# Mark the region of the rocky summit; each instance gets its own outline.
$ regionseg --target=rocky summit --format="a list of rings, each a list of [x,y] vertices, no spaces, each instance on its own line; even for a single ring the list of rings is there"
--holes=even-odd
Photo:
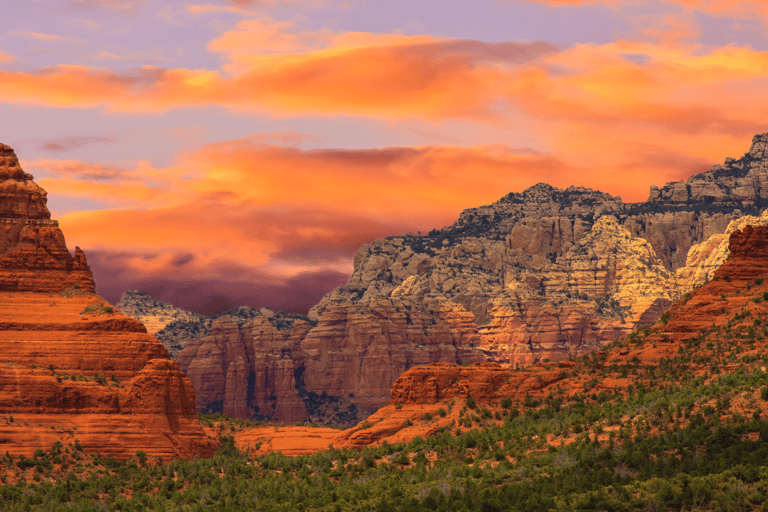
[[[198,389],[198,409],[247,417],[291,421],[305,418],[322,422],[361,419],[387,401],[390,385],[411,366],[434,362],[467,363],[482,361],[513,368],[547,360],[555,361],[586,354],[615,341],[639,327],[652,325],[673,302],[713,275],[714,268],[729,254],[723,242],[745,216],[759,217],[768,204],[768,133],[754,137],[749,153],[682,181],[652,187],[648,201],[629,204],[609,194],[581,187],[557,188],[542,183],[519,193],[511,193],[493,204],[463,211],[455,223],[423,236],[395,236],[362,246],[354,255],[354,270],[347,283],[325,296],[309,313],[309,318],[285,328],[277,328],[261,317],[239,325],[222,319],[178,354],[178,360]]]
[[[768,226],[747,225],[732,231],[726,239],[730,257],[713,272],[710,280],[687,293],[667,311],[655,325],[642,328],[623,339],[588,356],[572,361],[540,362],[522,369],[505,368],[495,363],[483,363],[465,367],[444,363],[436,363],[407,370],[392,386],[390,402],[360,424],[341,433],[332,440],[334,446],[353,446],[359,448],[382,442],[408,441],[418,435],[434,434],[461,422],[461,414],[454,413],[464,405],[496,408],[506,400],[515,407],[532,408],[557,396],[562,400],[579,396],[597,403],[609,396],[631,395],[636,390],[654,389],[685,380],[713,381],[736,372],[745,376],[763,370],[768,325]],[[741,407],[748,402],[759,412],[752,412],[758,418],[765,414],[765,400],[759,406],[753,398],[759,390],[748,387],[745,400],[726,386],[726,395]],[[435,414],[442,408],[443,414]]]
[[[64,287],[78,286],[85,291],[94,292],[94,282],[83,252],[77,246],[73,258],[66,247],[63,234],[47,208],[47,193],[34,182],[32,176],[23,171],[13,150],[6,145],[0,143],[0,288],[10,291],[57,291]]]
[[[77,247],[73,258],[67,250],[63,234],[46,207],[46,192],[34,183],[32,176],[23,172],[13,151],[8,146],[0,145],[0,225],[3,229],[0,244],[0,453],[31,456],[38,450],[49,450],[57,441],[119,458],[127,458],[142,449],[147,455],[170,458],[212,455],[214,447],[197,420],[194,403],[194,389],[159,341],[148,334],[141,323],[116,311],[94,292],[94,281],[84,253]]]

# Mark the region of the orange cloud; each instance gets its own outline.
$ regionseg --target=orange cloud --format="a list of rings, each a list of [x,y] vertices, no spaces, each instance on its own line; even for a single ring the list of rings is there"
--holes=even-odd
[[[263,33],[262,23],[241,25],[242,30],[229,33],[211,43],[212,48],[225,53],[232,63],[227,69],[230,75],[225,77],[217,70],[167,69],[149,66],[118,72],[81,66],[58,66],[27,73],[0,72],[0,86],[4,91],[3,101],[70,108],[106,107],[107,111],[150,112],[200,105],[221,105],[233,109],[277,114],[320,113],[331,115],[354,113],[387,117],[424,116],[438,118],[452,117],[493,118],[491,105],[507,90],[505,85],[515,71],[542,56],[556,51],[554,46],[543,43],[491,43],[393,35],[347,34],[288,34],[282,25],[269,28],[272,32]],[[258,48],[273,45],[290,53],[267,55],[253,52],[251,46]],[[316,44],[322,46],[324,40],[333,46],[317,50],[298,51]]]
[[[531,150],[514,150],[498,145],[467,147],[445,146],[396,147],[364,150],[326,149],[304,150],[261,143],[270,136],[262,135],[214,144],[178,156],[178,166],[159,170],[145,163],[115,167],[73,161],[37,160],[31,166],[52,176],[38,181],[53,195],[81,196],[102,202],[108,209],[69,213],[58,218],[70,242],[84,248],[101,274],[96,276],[102,293],[113,299],[127,286],[140,286],[173,301],[180,298],[162,295],[183,288],[195,291],[197,297],[224,297],[256,306],[276,304],[252,290],[258,286],[271,290],[278,306],[301,312],[316,302],[320,296],[342,282],[351,269],[351,256],[360,245],[387,235],[424,232],[453,223],[463,208],[491,203],[512,191],[520,191],[542,180],[560,187],[601,184],[600,189],[630,201],[646,199],[650,183],[662,184],[706,169],[711,162],[696,155],[698,150],[675,152],[662,145],[636,142],[617,148],[596,148],[605,137],[584,148],[565,148],[563,152],[595,152],[595,158],[570,161]],[[303,278],[312,283],[306,291],[295,292],[289,301],[289,285],[301,291]],[[576,137],[574,146],[583,144],[589,133]]]
[[[30,168],[44,171],[52,177],[38,180],[43,187],[56,196],[84,197],[111,205],[112,209],[70,213],[59,219],[68,237],[87,249],[165,254],[194,253],[201,268],[218,260],[266,270],[275,267],[282,276],[309,270],[310,262],[319,258],[336,271],[349,270],[349,258],[360,244],[388,234],[424,231],[451,223],[463,208],[494,201],[511,190],[522,189],[542,179],[544,171],[562,185],[573,170],[558,160],[542,155],[514,153],[502,147],[406,147],[371,150],[303,150],[260,144],[251,139],[211,145],[180,157],[179,167],[155,169],[147,164],[117,169],[71,161],[38,160]]]
[[[8,36],[16,36],[34,39],[44,41],[69,42],[81,43],[82,41],[76,38],[36,32],[19,31],[19,30],[14,29],[8,32]]]
[[[25,169],[39,175],[43,173],[45,177],[36,180],[45,190],[56,190],[56,196],[81,197],[117,206],[130,206],[142,209],[155,205],[170,205],[178,203],[177,187],[183,180],[182,170],[178,168],[155,169],[146,161],[138,161],[133,169],[113,164],[94,164],[71,160],[38,159],[30,162],[24,162]]]
[[[639,143],[659,148],[670,154],[681,153],[690,158],[720,163],[725,156],[740,155],[751,136],[767,129],[768,107],[758,100],[768,85],[768,53],[735,46],[729,46],[706,51],[695,45],[678,45],[670,47],[655,44],[620,41],[605,45],[579,45],[544,58],[544,67],[527,69],[514,84],[513,103],[538,121],[537,127],[548,134],[555,154],[569,162],[590,162],[620,169],[631,161]],[[546,66],[556,69],[557,73],[546,73]]]
[[[399,147],[364,150],[305,150],[261,144],[249,139],[209,145],[181,157],[178,168],[155,169],[144,162],[135,168],[117,169],[68,161],[36,161],[36,166],[56,175],[39,181],[55,195],[83,196],[113,205],[114,209],[71,213],[60,219],[67,232],[77,236],[79,245],[117,250],[138,249],[173,253],[202,251],[208,260],[231,259],[243,264],[266,265],[287,255],[299,256],[314,249],[330,255],[340,246],[350,254],[362,241],[386,234],[423,231],[450,224],[464,208],[487,204],[512,191],[519,191],[543,180],[558,186],[604,184],[604,190],[631,200],[644,200],[649,184],[700,170],[707,162],[650,145],[635,147],[623,165],[573,165],[553,156],[530,151],[514,151],[502,146],[455,147],[449,146]],[[649,179],[637,184],[627,180],[625,176],[642,168]],[[675,162],[674,169],[664,169],[664,162]]]
[[[682,6],[686,8],[705,12],[710,14],[737,17],[747,19],[755,13],[761,13],[765,14],[768,10],[762,2],[755,2],[751,0],[655,0],[654,3],[661,5],[666,4],[674,6]],[[570,6],[604,4],[610,7],[617,8],[626,5],[647,5],[649,0],[523,0],[529,3],[545,4],[555,6]],[[520,0],[505,0],[509,2],[517,2]]]

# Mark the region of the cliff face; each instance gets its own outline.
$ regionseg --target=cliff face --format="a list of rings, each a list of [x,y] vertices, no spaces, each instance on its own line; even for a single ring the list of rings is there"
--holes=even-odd
[[[489,362],[465,367],[442,363],[411,368],[393,383],[390,403],[353,428],[347,430],[328,442],[336,446],[362,447],[381,442],[404,442],[420,435],[454,425],[455,412],[466,404],[470,396],[478,405],[497,404],[504,398],[510,398],[512,407],[519,408],[529,398],[541,400],[553,396],[568,397],[577,394],[583,399],[595,401],[604,390],[613,395],[641,386],[652,389],[693,377],[714,378],[722,372],[760,370],[762,363],[761,356],[768,348],[768,227],[747,225],[733,231],[727,239],[729,257],[713,274],[708,282],[698,286],[669,309],[661,322],[633,333],[623,340],[579,360],[535,364],[518,371]],[[425,412],[435,416],[435,422],[424,422]],[[443,418],[436,418],[441,407]]]
[[[210,386],[198,400],[198,408],[289,420],[303,417],[302,401],[308,418],[323,421],[329,410],[346,411],[349,418],[356,409],[369,411],[384,403],[389,385],[410,365],[444,361],[461,363],[482,360],[512,367],[548,360],[554,361],[591,352],[626,335],[635,328],[653,324],[673,302],[707,277],[727,252],[721,242],[730,223],[747,215],[758,215],[768,204],[768,133],[754,137],[750,151],[738,160],[731,159],[689,179],[652,188],[649,200],[627,205],[620,198],[586,188],[559,189],[543,184],[506,196],[493,204],[464,211],[454,224],[423,236],[389,237],[361,247],[354,256],[354,270],[347,284],[326,295],[308,314],[317,325],[292,335],[264,331],[249,325],[220,330],[194,342],[197,348],[179,354],[179,360],[197,386]],[[214,392],[212,382],[229,389],[230,382],[239,382],[238,391]],[[697,245],[690,259],[688,250]]]
[[[170,458],[212,454],[213,446],[196,419],[192,385],[159,342],[137,321],[117,312],[94,293],[93,278],[82,251],[77,248],[74,258],[68,253],[62,233],[46,208],[46,195],[19,166],[15,154],[6,146],[0,146],[1,161],[0,174],[0,226],[4,227],[0,259],[0,409],[4,421],[0,425],[0,447],[11,454],[31,456],[37,448],[48,450],[58,439],[65,443],[77,440],[86,449],[123,458],[134,455],[139,448],[150,455]]]
[[[739,160],[731,159],[683,182],[670,182],[660,189],[654,186],[647,202],[626,205],[617,197],[584,188],[571,187],[563,191],[542,183],[490,205],[464,211],[454,224],[423,237],[391,237],[361,247],[354,257],[354,271],[347,284],[326,295],[310,312],[310,318],[320,318],[329,307],[371,303],[382,297],[397,297],[405,301],[438,303],[449,299],[473,314],[487,359],[511,366],[586,353],[623,336],[636,327],[652,324],[674,300],[705,278],[706,273],[695,271],[696,264],[716,265],[717,261],[704,262],[711,249],[700,248],[687,271],[676,277],[676,270],[686,267],[689,249],[719,234],[721,242],[729,223],[747,214],[757,214],[768,205],[768,157],[768,133],[754,137],[750,151]]]
[[[222,316],[213,321],[209,333],[192,341],[179,355],[178,362],[196,387],[198,410],[223,413],[236,417],[263,418],[289,422],[309,420],[321,423],[353,424],[364,418],[388,399],[391,383],[409,367],[440,360],[464,363],[481,360],[481,353],[471,346],[479,341],[471,316],[456,305],[444,304],[437,311],[392,299],[379,302],[374,307],[331,308],[314,327],[310,321],[294,318],[289,322],[277,316],[260,315],[240,325],[232,317]]]
[[[79,248],[75,248],[75,257],[71,256],[65,245],[64,238],[57,221],[51,219],[46,204],[48,194],[33,181],[33,176],[22,171],[13,149],[0,143],[0,287],[5,290],[22,291],[57,291],[64,287],[70,287],[76,284],[83,290],[94,292],[94,282],[84,254]]]

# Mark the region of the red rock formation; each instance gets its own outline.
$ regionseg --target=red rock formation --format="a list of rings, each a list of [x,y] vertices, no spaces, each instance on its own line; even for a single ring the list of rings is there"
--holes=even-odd
[[[568,397],[578,393],[582,399],[590,400],[603,390],[620,391],[648,379],[648,375],[623,375],[622,369],[652,366],[679,354],[681,349],[698,357],[684,358],[684,374],[689,375],[709,375],[711,363],[723,358],[723,351],[716,347],[724,336],[731,340],[744,339],[750,328],[763,325],[768,311],[768,227],[747,227],[730,235],[730,258],[715,273],[715,278],[669,309],[670,316],[652,328],[580,360],[536,364],[521,370],[505,368],[493,363],[476,364],[466,367],[444,363],[432,364],[409,369],[393,384],[390,403],[356,426],[334,435],[333,431],[303,427],[287,427],[278,429],[256,429],[236,434],[238,446],[254,448],[261,441],[260,449],[281,449],[292,454],[311,453],[332,446],[357,448],[387,442],[406,442],[456,425],[469,397],[475,399],[478,407],[496,406],[502,398],[509,397],[518,405],[528,395],[541,399],[549,395]],[[738,349],[757,356],[768,349],[768,327],[762,327],[762,335],[747,339]],[[752,364],[757,369],[762,364],[760,359]],[[698,344],[690,344],[698,337]]]
[[[94,292],[93,278],[82,250],[76,249],[74,259],[67,251],[63,235],[46,208],[46,195],[19,166],[13,150],[0,144],[0,347],[0,420],[0,451],[31,456],[36,449],[48,450],[55,441],[79,442],[85,449],[121,458],[132,457],[139,448],[150,455],[166,458],[212,455],[214,444],[204,433],[196,417],[193,388],[159,341],[149,335],[139,322],[115,311]]]
[[[624,204],[619,197],[580,187],[558,189],[542,183],[502,198],[494,204],[465,210],[454,224],[422,236],[391,237],[363,245],[354,256],[354,270],[347,283],[325,296],[308,314],[318,324],[301,339],[263,329],[264,341],[247,326],[220,328],[220,334],[208,336],[178,358],[183,369],[188,370],[198,390],[198,408],[249,417],[254,414],[280,421],[304,420],[300,397],[310,419],[325,422],[319,412],[324,395],[336,401],[331,407],[357,406],[360,419],[387,400],[390,385],[410,366],[438,361],[472,362],[480,359],[514,367],[584,355],[616,341],[636,328],[652,325],[670,305],[689,289],[680,289],[673,271],[685,263],[690,246],[724,230],[731,220],[753,212],[768,201],[768,189],[760,184],[768,181],[768,133],[755,137],[748,155],[682,181],[652,188],[650,199],[642,203]]]
[[[192,342],[179,354],[178,361],[191,380],[196,390],[198,411],[222,412],[230,417],[249,418],[271,418],[292,422],[301,421],[307,418],[307,410],[295,386],[295,370],[292,355],[296,353],[298,344],[310,327],[309,323],[297,319],[291,329],[280,330],[271,324],[266,316],[256,317],[240,327],[233,317],[224,316],[214,320],[209,334]]]
[[[391,385],[409,367],[437,361],[472,362],[481,360],[481,354],[471,346],[479,341],[471,314],[457,306],[444,302],[437,311],[394,300],[382,300],[374,309],[361,305],[351,308],[331,307],[322,315],[316,327],[296,318],[289,327],[279,329],[263,314],[239,326],[234,318],[224,316],[213,321],[209,334],[193,341],[178,355],[178,362],[196,387],[198,410],[224,413],[233,417],[260,418],[289,422],[309,420],[321,423],[354,424],[388,401]]]
[[[448,407],[449,400],[462,403],[470,396],[482,405],[497,403],[506,396],[520,401],[527,396],[542,398],[550,394],[570,396],[588,390],[589,395],[603,391],[625,390],[629,385],[637,385],[641,378],[621,372],[621,368],[656,365],[665,359],[677,356],[681,350],[693,351],[697,357],[686,360],[684,372],[689,375],[707,375],[713,362],[728,360],[717,347],[722,339],[745,338],[741,351],[758,355],[768,349],[768,340],[765,333],[746,340],[750,329],[756,329],[768,313],[768,227],[748,226],[731,234],[729,243],[730,257],[715,273],[716,277],[670,308],[669,316],[646,333],[599,351],[585,359],[555,363],[540,363],[521,370],[513,370],[489,363],[461,367],[449,364],[433,364],[408,370],[393,384],[390,403],[369,417],[365,422],[345,431],[334,440],[334,446],[360,447],[385,441],[407,441],[417,435],[424,435],[424,422],[415,425],[428,412],[433,415],[438,406]],[[448,424],[449,418],[431,424],[431,429],[435,430]],[[691,346],[691,339],[707,337]],[[710,347],[706,340],[714,341]]]

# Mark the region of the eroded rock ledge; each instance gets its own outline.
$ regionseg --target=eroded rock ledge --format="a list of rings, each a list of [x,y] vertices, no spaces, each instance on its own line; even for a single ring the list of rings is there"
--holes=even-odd
[[[3,451],[15,455],[31,456],[37,449],[49,450],[56,441],[78,443],[87,450],[121,458],[133,456],[138,449],[163,459],[211,455],[215,444],[205,435],[196,417],[193,387],[159,341],[148,334],[141,323],[116,311],[94,293],[94,281],[84,253],[77,247],[73,258],[67,249],[63,234],[47,209],[45,191],[35,184],[32,176],[23,172],[13,151],[8,146],[0,145],[0,443]]]

